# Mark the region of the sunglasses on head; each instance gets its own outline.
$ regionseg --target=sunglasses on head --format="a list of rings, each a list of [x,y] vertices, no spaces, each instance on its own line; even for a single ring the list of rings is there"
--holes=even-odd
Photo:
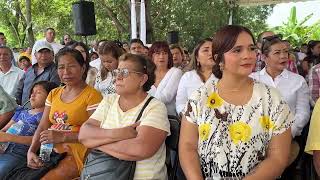
[[[271,41],[275,39],[279,39],[282,40],[283,36],[280,34],[276,34],[278,35],[268,36],[263,38],[263,42],[267,41]]]
[[[282,40],[282,37],[284,37],[280,34],[276,34],[276,35],[264,37],[262,40],[262,44],[261,49],[263,51],[265,43],[268,42],[270,42],[276,39],[281,40]]]
[[[128,77],[130,73],[140,74],[144,74],[145,73],[134,71],[132,71],[126,68],[122,68],[124,69],[116,69],[112,71],[113,76],[117,77],[118,76],[125,78],[126,78]]]

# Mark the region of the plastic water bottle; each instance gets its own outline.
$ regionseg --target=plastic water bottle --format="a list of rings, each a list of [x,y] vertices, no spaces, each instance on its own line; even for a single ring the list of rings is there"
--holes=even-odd
[[[15,123],[6,131],[6,133],[15,135],[19,135],[22,130],[22,129],[24,125],[22,121],[19,121]],[[4,153],[8,147],[9,146],[9,142],[3,142],[1,143],[0,144],[0,153]]]
[[[49,162],[50,160],[50,156],[54,146],[53,143],[49,143],[47,144],[41,144],[39,158],[40,156],[40,159],[44,162]],[[48,130],[53,130],[49,128]]]
[[[40,148],[40,156],[39,154],[40,159],[44,162],[49,162],[50,160],[50,156],[53,149],[53,146],[55,146],[51,143],[47,143],[49,144],[42,144]]]

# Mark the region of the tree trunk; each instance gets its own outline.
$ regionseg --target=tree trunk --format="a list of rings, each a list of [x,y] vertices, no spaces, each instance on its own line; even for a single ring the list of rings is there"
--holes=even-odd
[[[127,32],[125,27],[121,24],[116,15],[112,10],[106,3],[104,0],[103,2],[105,6],[106,13],[111,20],[114,24],[116,28],[119,33],[123,33]]]
[[[146,12],[146,38],[147,36],[146,41],[147,44],[151,44],[152,43],[154,38],[153,35],[154,35],[153,31],[153,27],[151,15],[151,0],[145,0]]]
[[[32,27],[32,23],[31,6],[31,0],[27,0],[25,1],[26,3],[26,23],[27,25],[26,30],[27,40],[28,38],[29,47],[32,47],[35,41],[34,37],[34,33]]]

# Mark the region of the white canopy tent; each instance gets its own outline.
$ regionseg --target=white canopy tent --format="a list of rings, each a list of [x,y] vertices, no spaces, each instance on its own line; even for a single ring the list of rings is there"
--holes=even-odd
[[[145,6],[145,1],[143,0],[135,0],[131,0],[131,31],[131,37],[136,39],[138,34],[137,29],[138,25],[137,20],[140,24],[139,29],[140,29],[139,38],[144,42],[142,43],[146,43],[146,27]],[[229,20],[229,24],[232,24],[232,18],[234,9],[237,5],[242,6],[249,6],[266,5],[283,3],[294,2],[313,1],[315,0],[224,0],[229,3],[230,8],[229,9],[229,16],[230,16]],[[139,15],[137,14],[136,9],[137,11],[136,6],[138,6],[140,10]]]
[[[315,1],[313,0],[226,0],[224,1],[228,2],[230,8],[229,9],[229,24],[232,24],[232,18],[234,10],[234,7],[238,6],[236,5],[243,6],[249,6],[266,5],[276,4],[283,3],[296,2],[311,1]]]
[[[311,1],[315,1],[313,0],[226,0],[229,1],[235,1],[238,5],[243,6],[248,6],[265,5],[276,4],[283,3],[296,2]]]

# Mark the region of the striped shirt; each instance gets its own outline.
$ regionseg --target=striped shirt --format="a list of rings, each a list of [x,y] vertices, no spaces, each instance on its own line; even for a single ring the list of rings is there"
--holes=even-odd
[[[149,96],[146,97],[144,101],[137,106],[125,112],[120,109],[118,102],[120,96],[116,94],[111,94],[104,97],[104,98],[96,110],[90,118],[97,120],[101,122],[101,128],[109,129],[125,127],[133,124]],[[165,164],[166,152],[165,142],[160,147],[158,151],[150,158],[141,161],[137,161],[134,179],[167,179],[167,172]],[[156,99],[152,99],[151,101],[145,109],[140,119],[141,123],[140,126],[149,126],[168,132],[168,137],[170,134],[170,126],[169,122],[167,118],[167,111],[165,105]]]

